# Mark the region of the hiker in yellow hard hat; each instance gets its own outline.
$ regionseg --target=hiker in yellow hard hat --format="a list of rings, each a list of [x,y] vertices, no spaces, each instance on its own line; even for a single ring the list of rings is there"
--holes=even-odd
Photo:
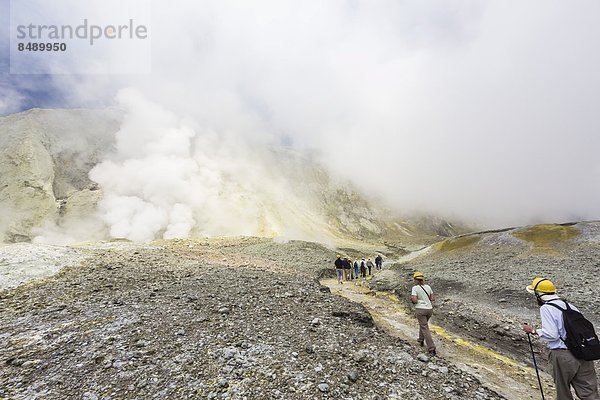
[[[415,303],[415,315],[419,324],[419,332],[418,343],[422,346],[426,343],[428,352],[432,355],[436,355],[436,348],[429,329],[428,322],[433,313],[433,307],[432,303],[435,299],[434,293],[429,285],[425,284],[425,277],[422,272],[417,271],[413,275],[414,285],[411,292],[411,300],[414,305]]]
[[[424,281],[425,279],[425,278],[422,272],[421,272],[418,271],[413,274],[413,279],[416,280]]]
[[[547,294],[556,294],[556,288],[553,283],[549,280],[544,278],[538,278],[540,277],[534,279],[531,285],[527,286],[526,289],[529,293],[542,295]]]
[[[573,399],[571,392],[571,385],[580,399],[591,399],[600,400],[597,384],[597,378],[593,361],[576,358],[567,347],[566,343],[568,335],[565,327],[563,313],[570,309],[578,311],[576,307],[563,300],[556,294],[557,290],[554,284],[546,278],[536,277],[526,289],[528,293],[535,294],[537,302],[540,307],[541,328],[537,329],[532,325],[526,324],[522,326],[523,331],[527,333],[533,356],[535,360],[530,334],[537,334],[540,339],[545,342],[550,350],[548,359],[556,389],[556,399]]]

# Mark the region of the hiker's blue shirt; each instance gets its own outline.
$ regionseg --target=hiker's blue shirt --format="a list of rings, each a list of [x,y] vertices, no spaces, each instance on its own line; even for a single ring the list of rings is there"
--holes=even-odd
[[[562,311],[555,307],[544,304],[540,308],[540,312],[542,324],[542,328],[537,330],[539,337],[547,343],[548,348],[553,349],[568,349],[561,338],[566,339],[566,332],[564,325]],[[544,295],[542,299],[545,302],[552,300],[552,303],[566,310],[565,302],[556,295]],[[578,311],[576,307],[570,304],[571,309]]]

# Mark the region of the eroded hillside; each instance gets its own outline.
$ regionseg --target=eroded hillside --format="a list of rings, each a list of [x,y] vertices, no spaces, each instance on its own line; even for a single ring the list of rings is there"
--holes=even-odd
[[[406,216],[393,213],[349,184],[333,180],[313,156],[281,147],[262,147],[233,143],[213,132],[201,132],[184,125],[171,128],[169,124],[152,126],[140,116],[117,110],[48,110],[34,109],[0,119],[0,204],[4,212],[0,215],[0,241],[9,243],[35,239],[41,243],[71,243],[80,241],[122,238],[139,241],[167,238],[245,235],[317,241],[332,246],[347,246],[358,240],[385,243],[394,248],[414,247],[456,234],[460,229],[439,218]]]

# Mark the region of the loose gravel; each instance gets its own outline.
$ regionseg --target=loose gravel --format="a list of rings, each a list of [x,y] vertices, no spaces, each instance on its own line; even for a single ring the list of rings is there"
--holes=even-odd
[[[85,259],[51,277],[0,292],[0,398],[18,399],[329,399],[501,399],[475,379],[439,357],[430,358],[410,344],[389,336],[376,327],[363,307],[332,295],[316,278],[330,272],[335,253],[315,244],[300,242],[278,244],[266,239],[235,238],[215,240],[158,242],[140,249],[130,245],[92,246],[77,250],[87,254]]]

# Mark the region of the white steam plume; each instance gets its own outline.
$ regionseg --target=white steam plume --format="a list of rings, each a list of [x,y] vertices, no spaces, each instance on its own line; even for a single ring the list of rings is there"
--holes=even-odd
[[[236,167],[237,159],[219,139],[209,143],[213,150],[201,150],[201,137],[224,134],[234,143],[236,137],[255,144],[272,143],[272,138],[321,155],[332,171],[355,182],[362,189],[382,195],[394,208],[445,214],[491,226],[522,224],[529,222],[600,218],[600,122],[598,111],[600,103],[600,26],[597,22],[600,6],[596,1],[561,2],[536,0],[523,2],[501,0],[425,2],[419,1],[258,1],[248,2],[175,0],[154,3],[151,36],[153,48],[152,76],[92,77],[66,85],[71,95],[77,95],[84,103],[101,93],[110,98],[119,88],[132,87],[161,107],[129,118],[144,128],[132,132],[126,123],[120,135],[120,160],[108,161],[94,170],[94,176],[108,191],[103,211],[115,234],[141,238],[158,231],[169,235],[189,231],[192,225],[213,226],[215,232],[224,232],[236,224],[209,201],[210,195],[196,189],[202,182],[215,181],[205,187],[219,188],[222,173],[245,174],[247,167]],[[214,219],[222,216],[221,229],[204,221]],[[190,116],[194,124],[183,123],[180,116]],[[190,157],[208,162],[188,165]]]
[[[190,119],[181,118],[144,98],[140,93],[130,88],[119,92],[118,100],[126,112],[125,120],[116,135],[116,150],[113,156],[94,167],[90,173],[91,179],[99,183],[104,193],[99,206],[100,217],[109,228],[111,237],[143,241],[159,238],[185,238],[193,235],[261,235],[327,241],[324,217],[310,208],[311,197],[302,186],[295,188],[274,166],[288,155],[285,151],[271,152],[238,137],[202,130]]]

